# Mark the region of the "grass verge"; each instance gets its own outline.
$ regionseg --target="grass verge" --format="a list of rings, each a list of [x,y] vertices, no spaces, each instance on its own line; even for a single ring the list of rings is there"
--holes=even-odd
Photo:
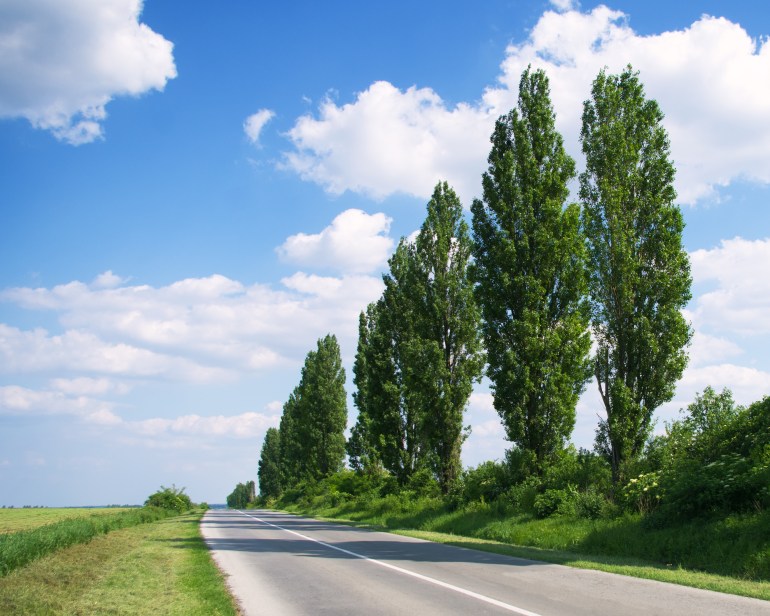
[[[0,577],[45,555],[75,544],[88,542],[96,536],[120,529],[166,518],[172,513],[167,510],[158,508],[146,507],[145,508],[124,510],[108,515],[95,515],[66,519],[28,530],[0,535]]]
[[[213,562],[199,532],[199,520],[203,513],[194,513],[115,531],[95,538],[87,544],[74,545],[49,555],[13,572],[0,580],[0,614],[69,614],[73,615],[128,614],[207,615],[237,615],[238,611],[224,584],[224,579]]]

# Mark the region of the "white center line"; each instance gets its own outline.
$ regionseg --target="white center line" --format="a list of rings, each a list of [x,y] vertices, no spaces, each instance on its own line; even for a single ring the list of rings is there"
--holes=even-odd
[[[523,616],[541,616],[538,614],[509,604],[481,594],[412,571],[335,546],[280,526],[244,512],[238,511],[242,514],[259,522],[323,546],[398,572],[473,598]]]

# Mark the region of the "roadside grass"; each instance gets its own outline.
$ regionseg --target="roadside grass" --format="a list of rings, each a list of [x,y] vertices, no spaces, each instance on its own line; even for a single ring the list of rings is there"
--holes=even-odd
[[[0,577],[45,555],[75,544],[88,542],[96,536],[120,529],[162,519],[172,515],[172,511],[153,507],[145,507],[118,511],[110,514],[74,517],[25,530],[0,535]]]
[[[0,580],[0,614],[66,614],[77,615],[122,614],[214,615],[235,615],[239,613],[226,588],[223,576],[216,567],[199,532],[199,523],[202,513],[198,512],[111,532],[97,537],[86,544],[77,544],[49,555],[13,572]]]
[[[352,499],[334,504],[321,497],[303,503],[276,503],[285,510],[470,548],[497,552],[519,557],[640,577],[722,592],[770,600],[770,512],[734,515],[719,520],[694,522],[673,527],[656,528],[638,514],[611,518],[587,519],[574,516],[561,516],[539,519],[529,514],[509,510],[499,504],[472,503],[454,510],[439,498],[405,498],[400,494],[380,498]]]
[[[0,534],[29,530],[41,526],[66,519],[107,515],[131,509],[121,507],[92,508],[80,508],[12,508],[0,509]]]

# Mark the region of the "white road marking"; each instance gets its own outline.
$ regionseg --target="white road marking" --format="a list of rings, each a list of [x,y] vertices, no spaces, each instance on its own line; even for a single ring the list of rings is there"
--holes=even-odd
[[[487,596],[418,573],[378,560],[335,546],[272,523],[239,510],[240,513],[259,522],[310,541],[314,542],[323,546],[392,570],[476,599],[523,616],[540,616],[539,614],[511,605]]]

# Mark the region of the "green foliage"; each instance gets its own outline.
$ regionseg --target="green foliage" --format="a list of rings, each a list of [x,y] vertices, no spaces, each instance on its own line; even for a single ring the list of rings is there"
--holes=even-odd
[[[643,514],[648,514],[657,509],[663,494],[660,472],[655,471],[648,473],[644,473],[630,479],[628,483],[620,489],[617,495],[617,500],[622,507]]]
[[[358,470],[381,463],[405,486],[415,474],[427,468],[436,475],[444,492],[448,492],[460,474],[460,449],[465,436],[462,419],[474,381],[479,378],[483,364],[478,327],[479,317],[467,272],[471,243],[461,204],[453,190],[445,183],[438,183],[427,208],[427,216],[414,244],[402,240],[389,262],[389,272],[383,278],[385,290],[379,301],[362,313],[359,324],[359,340],[354,369],[354,401],[359,411],[359,418],[348,443],[351,465]]]
[[[74,518],[52,523],[34,529],[4,534],[0,534],[0,576],[5,576],[10,572],[52,552],[80,543],[86,543],[96,536],[115,530],[158,520],[179,513],[175,508],[160,506],[147,506],[147,507],[103,515]]]
[[[170,487],[161,486],[159,491],[149,496],[145,502],[145,506],[154,507],[171,510],[181,514],[192,509],[194,506],[189,496],[184,493],[185,487],[177,488],[174,484]]]
[[[689,259],[682,245],[683,219],[674,201],[676,196],[673,186],[675,171],[669,156],[669,139],[662,125],[663,114],[654,100],[647,100],[637,74],[629,67],[619,75],[606,75],[602,69],[593,84],[591,98],[584,105],[581,139],[587,168],[580,176],[580,197],[583,204],[582,224],[587,240],[591,321],[597,349],[593,367],[607,415],[600,447],[609,454],[614,480],[621,481],[626,462],[638,458],[649,435],[654,410],[673,396],[676,381],[680,378],[687,361],[685,349],[692,333],[681,312],[691,296]]]
[[[227,497],[226,501],[229,508],[241,509],[245,508],[256,500],[255,485],[255,481],[249,481],[245,483],[238,483],[235,489]]]
[[[619,491],[618,500],[621,505],[630,510],[653,514],[648,522],[658,525],[680,525],[691,520],[723,517],[731,513],[758,511],[770,507],[770,397],[745,408],[736,407],[729,389],[718,394],[709,386],[689,406],[681,419],[667,425],[666,434],[652,439],[645,453],[650,470],[632,479]]]
[[[258,467],[258,475],[260,494],[261,498],[274,498],[280,495],[282,488],[281,461],[280,434],[276,428],[269,428],[266,432],[260,455]]]
[[[474,262],[472,272],[483,317],[483,332],[488,355],[488,375],[493,384],[494,404],[503,421],[508,439],[534,454],[536,471],[541,471],[566,442],[574,428],[576,403],[590,375],[587,307],[583,299],[586,288],[584,268],[585,248],[579,225],[579,207],[565,204],[569,191],[567,184],[575,175],[575,163],[564,150],[562,137],[556,130],[547,77],[543,71],[526,71],[520,78],[518,107],[497,121],[492,137],[488,171],[483,175],[483,200],[473,202]]]
[[[463,474],[463,483],[462,498],[464,502],[491,502],[497,499],[507,489],[509,482],[509,468],[504,464],[492,461],[486,461],[473,468],[467,469]]]
[[[280,464],[279,474],[281,485],[292,486],[303,480],[320,478],[336,472],[342,468],[345,454],[345,442],[344,433],[347,421],[347,404],[344,386],[345,374],[336,337],[330,334],[318,340],[316,350],[309,352],[302,369],[300,382],[284,405],[279,431],[278,445]]]

